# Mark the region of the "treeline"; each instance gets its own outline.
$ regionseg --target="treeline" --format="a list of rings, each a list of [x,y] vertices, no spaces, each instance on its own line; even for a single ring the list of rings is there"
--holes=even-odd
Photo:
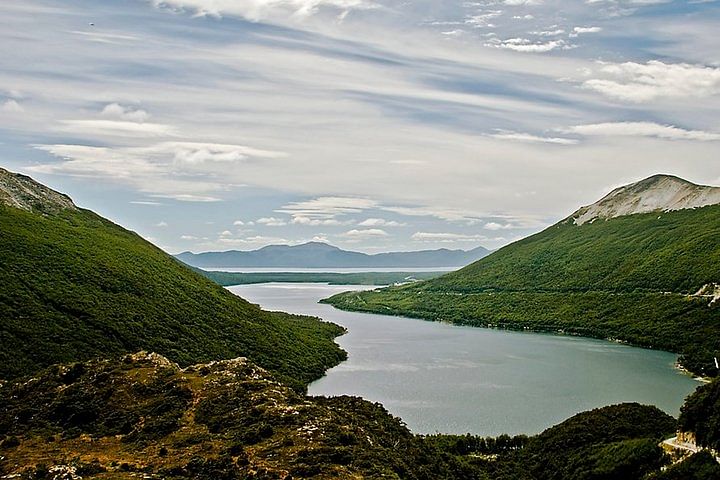
[[[324,273],[304,272],[254,272],[250,273],[238,272],[206,271],[198,268],[190,267],[197,272],[209,279],[223,286],[228,286],[246,284],[255,284],[276,282],[295,283],[327,283],[331,285],[366,285],[381,286],[407,283],[439,277],[443,272],[374,272],[340,273],[328,272]]]
[[[495,437],[487,437],[471,435],[472,434],[460,435],[437,434],[424,436],[422,440],[438,449],[456,455],[493,455],[502,454],[521,449],[528,443],[530,437],[526,435],[520,435],[512,436],[505,434]]]
[[[681,409],[679,420],[680,429],[687,432],[694,432],[696,436],[697,445],[714,449],[720,452],[720,380],[716,380],[706,385],[701,386],[691,395],[686,400]]]

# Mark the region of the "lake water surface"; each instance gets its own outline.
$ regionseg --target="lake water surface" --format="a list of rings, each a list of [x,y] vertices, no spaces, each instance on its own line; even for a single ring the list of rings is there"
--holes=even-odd
[[[349,354],[348,360],[328,371],[326,376],[310,385],[309,395],[355,395],[381,403],[393,414],[403,419],[411,430],[417,433],[470,433],[482,435],[537,433],[581,411],[615,403],[631,401],[655,405],[676,417],[683,400],[700,383],[674,369],[676,355],[666,352],[641,349],[604,341],[557,335],[514,332],[450,325],[406,318],[340,311],[316,301],[342,291],[367,288],[354,286],[330,286],[322,284],[263,284],[229,287],[231,291],[267,309],[318,316],[346,327],[350,332],[336,340]]]

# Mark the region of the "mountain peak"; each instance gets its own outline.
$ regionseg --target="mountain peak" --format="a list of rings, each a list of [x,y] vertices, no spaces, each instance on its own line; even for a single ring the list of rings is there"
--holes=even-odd
[[[324,242],[316,241],[311,241],[305,243],[293,246],[296,248],[302,249],[325,250],[339,250],[339,248]]]
[[[0,167],[0,204],[29,211],[38,210],[45,212],[55,212],[64,209],[68,209],[77,210],[77,208],[69,197],[47,187],[24,175],[7,171]]]
[[[720,187],[698,185],[673,175],[657,174],[637,182],[614,189],[607,195],[595,203],[581,208],[569,217],[577,226],[587,223],[599,218],[608,219],[628,215],[658,211],[668,211],[695,208],[716,204],[720,204]]]

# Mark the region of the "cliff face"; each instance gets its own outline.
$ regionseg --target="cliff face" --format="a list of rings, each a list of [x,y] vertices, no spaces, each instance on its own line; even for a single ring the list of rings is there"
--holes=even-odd
[[[615,189],[596,203],[581,208],[569,217],[578,226],[596,219],[608,219],[631,214],[678,210],[701,207],[720,203],[720,187],[716,187],[697,185],[677,177],[668,175],[655,175],[644,180]]]

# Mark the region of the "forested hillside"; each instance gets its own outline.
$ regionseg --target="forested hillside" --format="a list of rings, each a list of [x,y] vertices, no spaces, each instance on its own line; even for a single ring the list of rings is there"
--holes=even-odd
[[[89,211],[75,207],[69,199],[25,177],[0,171],[0,291],[0,378],[10,378],[28,374],[54,363],[83,360],[99,356],[112,356],[143,349],[157,351],[183,365],[241,356],[246,356],[300,389],[346,356],[332,340],[344,329],[315,318],[263,311],[193,271],[137,235]]]

